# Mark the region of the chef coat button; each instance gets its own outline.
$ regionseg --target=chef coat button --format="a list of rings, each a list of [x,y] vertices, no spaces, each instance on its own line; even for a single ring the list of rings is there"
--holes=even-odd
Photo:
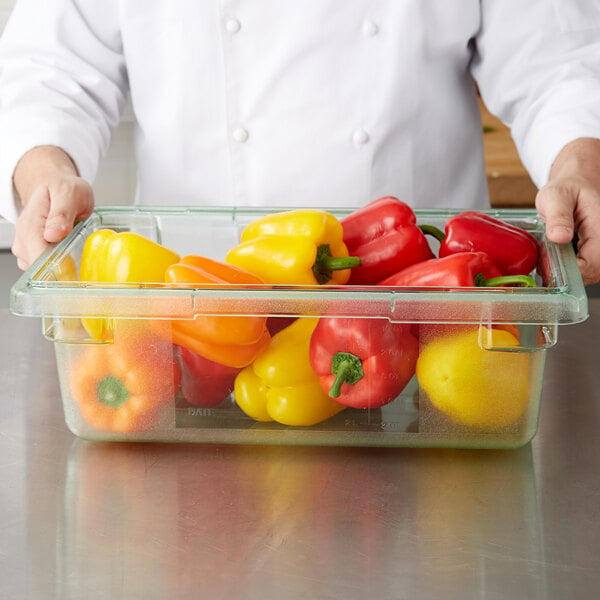
[[[241,27],[241,24],[239,20],[235,18],[229,18],[225,23],[225,27],[227,32],[231,34],[234,34],[240,31]]]
[[[370,19],[366,19],[363,23],[362,28],[363,34],[367,36],[373,36],[377,34],[379,30],[377,24]]]
[[[362,145],[368,142],[369,140],[369,135],[364,129],[360,128],[354,131],[352,138],[355,144],[358,145]]]
[[[243,128],[239,127],[241,128],[236,128],[233,132],[233,139],[237,142],[243,143],[247,141],[249,136],[249,134],[247,130]]]

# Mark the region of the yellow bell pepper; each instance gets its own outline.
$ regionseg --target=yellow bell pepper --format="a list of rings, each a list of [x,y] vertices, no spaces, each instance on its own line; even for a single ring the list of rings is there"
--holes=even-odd
[[[179,261],[179,255],[171,250],[134,232],[117,232],[107,229],[94,231],[86,240],[82,253],[80,268],[80,280],[91,282],[150,282],[154,283],[163,282],[166,268]],[[81,323],[92,338],[101,340],[106,338],[108,331],[112,330],[111,320],[106,319],[84,318]]]
[[[529,400],[531,387],[530,372],[531,357],[529,353],[487,350],[479,345],[480,329],[467,327],[467,329],[430,338],[423,346],[416,365],[416,374],[420,386],[425,392],[432,405],[459,424],[480,429],[496,429],[512,425],[523,415]],[[517,348],[519,343],[516,337],[509,331],[493,328],[483,332],[492,348]]]
[[[241,235],[241,242],[227,253],[225,261],[253,273],[267,283],[274,284],[310,285],[325,284],[341,285],[348,282],[350,275],[350,269],[360,265],[360,259],[356,257],[349,257],[347,248],[343,241],[343,229],[339,220],[329,212],[315,209],[298,209],[271,214],[255,220],[244,229]]]
[[[237,404],[247,415],[258,421],[273,421],[292,426],[310,426],[325,420],[342,410],[346,407],[334,401],[322,390],[319,379],[310,366],[309,357],[309,346],[311,337],[318,321],[318,318],[300,318],[273,336],[270,346],[255,359],[254,363],[243,369],[236,378],[234,386],[234,393]]]

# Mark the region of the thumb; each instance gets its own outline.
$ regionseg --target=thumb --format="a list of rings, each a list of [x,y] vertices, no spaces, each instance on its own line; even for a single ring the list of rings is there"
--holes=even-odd
[[[537,192],[535,203],[536,208],[542,220],[546,225],[546,235],[549,240],[556,243],[567,243],[571,241],[575,232],[574,213],[577,202],[577,191],[572,186],[553,183],[548,183]]]
[[[53,186],[49,186],[48,191],[50,198],[50,208],[45,223],[43,236],[47,242],[52,243],[58,242],[68,235],[72,229],[75,222],[85,219],[92,213],[94,202],[92,187],[84,180],[78,177],[74,177],[67,181],[63,180]]]

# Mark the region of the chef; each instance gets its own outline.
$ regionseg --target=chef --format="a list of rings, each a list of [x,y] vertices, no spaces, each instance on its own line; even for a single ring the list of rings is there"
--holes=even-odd
[[[339,0],[170,0],[18,0],[0,42],[0,214],[17,223],[13,252],[24,269],[50,244],[61,239],[93,209],[93,178],[128,101],[136,118],[137,202],[146,205],[355,207],[383,195],[396,195],[415,207],[485,208],[488,203],[476,85],[489,109],[509,125],[524,164],[540,189],[535,203],[552,241],[567,242],[577,233],[579,265],[586,283],[600,281],[600,2],[596,0]]]

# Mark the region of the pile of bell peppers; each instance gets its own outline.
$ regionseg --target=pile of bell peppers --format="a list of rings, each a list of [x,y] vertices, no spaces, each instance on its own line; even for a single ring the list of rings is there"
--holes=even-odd
[[[69,386],[84,419],[99,429],[120,432],[146,430],[156,425],[158,412],[178,394],[191,406],[216,407],[233,393],[236,404],[251,419],[262,422],[273,421],[290,426],[311,426],[348,408],[375,409],[395,400],[415,374],[422,385],[439,409],[461,422],[460,410],[436,391],[435,360],[447,361],[446,354],[477,356],[470,338],[455,340],[445,334],[431,336],[432,328],[421,328],[380,318],[298,316],[293,318],[213,312],[190,319],[139,321],[135,326],[106,315],[81,320],[91,340],[102,343],[85,346],[74,366]],[[339,219],[329,212],[313,209],[284,211],[256,219],[242,231],[239,244],[229,249],[223,261],[199,255],[183,255],[134,233],[98,230],[87,238],[79,269],[82,282],[124,282],[142,285],[152,283],[174,288],[268,289],[275,286],[374,286],[415,287],[534,286],[531,274],[537,265],[539,250],[537,239],[526,231],[471,210],[449,218],[444,231],[418,223],[413,209],[397,198],[386,195]],[[481,427],[494,418],[472,416],[461,420]],[[433,235],[440,243],[436,255],[426,237]],[[447,385],[446,395],[458,394]]]

